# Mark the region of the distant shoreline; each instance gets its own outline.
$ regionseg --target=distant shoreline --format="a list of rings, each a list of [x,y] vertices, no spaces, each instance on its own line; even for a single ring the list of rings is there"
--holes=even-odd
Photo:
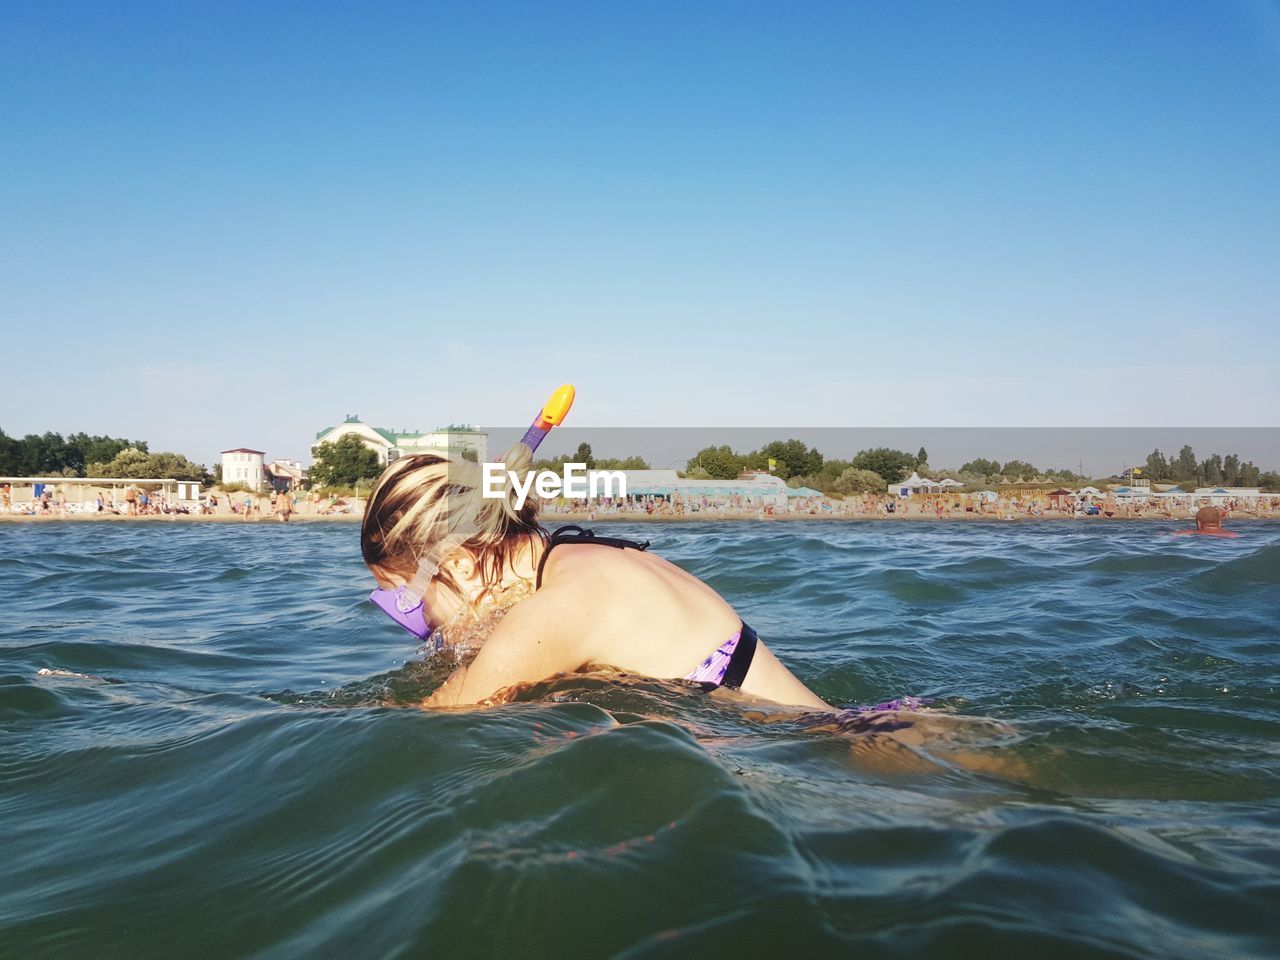
[[[789,514],[761,517],[754,514],[720,514],[699,512],[680,516],[636,514],[610,514],[591,517],[586,514],[557,514],[539,516],[543,525],[550,528],[564,523],[642,523],[646,524],[726,522],[783,523],[806,521],[844,523],[872,522],[892,524],[896,522],[986,523],[1067,522],[1101,525],[1136,522],[1194,523],[1192,515],[1116,517],[1052,515],[1020,515],[1003,517],[993,514],[964,514],[939,517],[931,514],[862,515],[858,514]],[[236,524],[244,526],[286,525],[270,514],[257,520],[245,520],[235,515],[88,515],[49,516],[0,514],[0,523],[43,524],[62,522],[81,523],[106,523],[129,522],[190,524],[195,523]],[[306,515],[294,514],[288,524],[335,523],[359,523],[362,514]],[[1237,513],[1227,518],[1229,524],[1279,518]]]

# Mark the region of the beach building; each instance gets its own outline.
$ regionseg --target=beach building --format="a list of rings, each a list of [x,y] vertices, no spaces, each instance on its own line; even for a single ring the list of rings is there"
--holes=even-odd
[[[264,452],[247,448],[235,448],[235,449],[221,451],[221,480],[222,484],[241,483],[257,491],[265,481]]]
[[[199,505],[202,495],[201,483],[197,481],[175,481],[174,501],[181,506],[193,507]]]
[[[625,476],[628,497],[657,497],[669,500],[677,496],[689,499],[738,497],[753,498],[778,506],[786,506],[787,488],[782,478],[764,473],[729,480],[680,478],[675,470],[664,469],[617,471]]]
[[[1148,485],[1133,485],[1135,486],[1124,485],[1111,488],[1118,500],[1145,500],[1149,499],[1152,493],[1150,486]]]
[[[278,459],[265,464],[265,471],[268,481],[278,493],[300,488],[306,479],[307,472],[299,460],[289,459],[282,460]]]
[[[1216,505],[1232,500],[1244,500],[1253,501],[1258,499],[1261,494],[1260,488],[1256,487],[1247,488],[1241,487],[1197,487],[1192,496],[1197,500],[1207,500]]]
[[[1047,494],[1047,502],[1051,508],[1060,509],[1068,509],[1074,506],[1077,498],[1075,493],[1068,489],[1064,488],[1058,488],[1051,491]]]
[[[488,459],[488,434],[470,425],[453,424],[430,431],[399,431],[365,424],[355,415],[348,415],[341,424],[318,431],[311,447],[312,454],[320,443],[333,443],[349,434],[356,435],[378,455],[379,463],[385,465],[401,456],[425,453],[444,453],[484,462]]]

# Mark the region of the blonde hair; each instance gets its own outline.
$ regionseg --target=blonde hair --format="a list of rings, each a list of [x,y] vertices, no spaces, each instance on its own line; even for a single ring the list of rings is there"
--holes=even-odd
[[[361,532],[361,551],[367,566],[379,566],[409,579],[426,563],[439,564],[453,549],[464,548],[474,556],[486,592],[499,585],[516,551],[523,546],[546,542],[546,532],[537,521],[537,498],[529,498],[521,509],[515,509],[515,491],[509,483],[502,498],[482,497],[480,466],[474,462],[431,454],[405,456],[392,462],[380,476],[365,510]],[[456,591],[457,585],[445,569],[435,574]],[[526,466],[518,456],[508,467],[519,470]]]

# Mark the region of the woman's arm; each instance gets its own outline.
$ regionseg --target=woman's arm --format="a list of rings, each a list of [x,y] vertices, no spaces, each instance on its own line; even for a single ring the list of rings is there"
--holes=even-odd
[[[522,682],[534,682],[556,674],[577,670],[590,659],[578,632],[571,630],[571,624],[548,615],[556,612],[555,607],[539,603],[540,596],[522,602],[508,612],[470,664],[455,671],[441,687],[421,703],[425,707],[435,707],[480,704],[504,689]]]

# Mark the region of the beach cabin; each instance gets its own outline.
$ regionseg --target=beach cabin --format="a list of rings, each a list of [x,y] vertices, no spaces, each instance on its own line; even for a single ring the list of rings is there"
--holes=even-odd
[[[201,497],[201,484],[197,481],[175,481],[174,505],[192,510],[199,508]]]
[[[1049,492],[1047,496],[1049,506],[1054,509],[1063,510],[1071,509],[1074,505],[1077,496],[1071,491],[1065,488],[1059,488]]]

